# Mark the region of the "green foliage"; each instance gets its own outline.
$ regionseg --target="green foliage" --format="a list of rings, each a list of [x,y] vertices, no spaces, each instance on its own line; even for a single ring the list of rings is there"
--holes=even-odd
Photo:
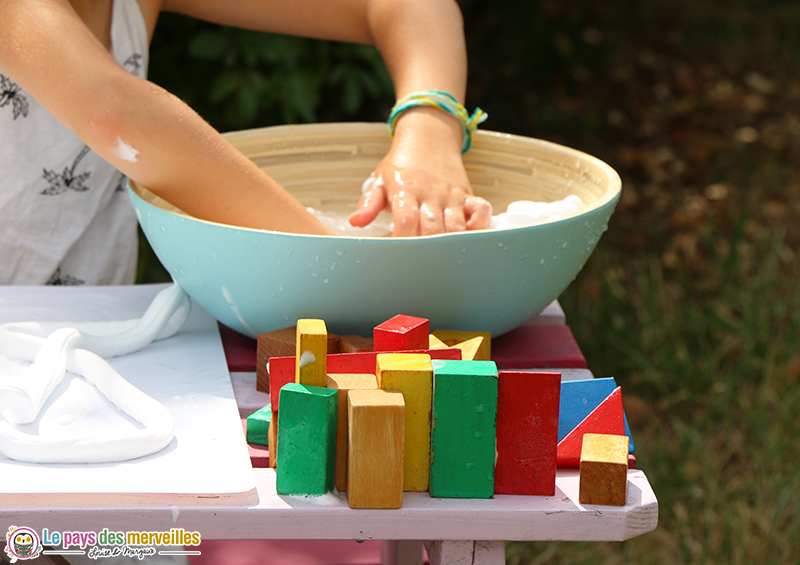
[[[182,98],[220,130],[241,129],[273,124],[354,119],[384,120],[385,108],[392,103],[392,84],[379,53],[371,46],[327,42],[251,31],[209,24],[167,14],[163,16],[153,42],[150,75],[153,80]]]

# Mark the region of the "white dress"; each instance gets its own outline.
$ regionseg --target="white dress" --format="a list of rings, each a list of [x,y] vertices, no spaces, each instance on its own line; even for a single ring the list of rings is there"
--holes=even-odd
[[[135,278],[137,251],[137,234],[136,219],[125,188],[125,177],[90,149],[0,69],[0,284],[29,285],[49,284],[76,285],[132,284]],[[111,30],[112,55],[121,66],[142,78],[146,77],[148,61],[148,34],[137,0],[114,0]]]

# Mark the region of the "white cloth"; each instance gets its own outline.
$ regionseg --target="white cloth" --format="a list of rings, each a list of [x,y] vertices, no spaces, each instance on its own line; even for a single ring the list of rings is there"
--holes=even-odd
[[[32,285],[39,284],[133,284],[135,277],[137,250],[136,218],[126,192],[124,176],[87,147],[85,143],[56,119],[0,69],[0,284]],[[112,55],[121,66],[142,78],[146,76],[148,61],[148,38],[146,26],[137,0],[114,0],[111,29]]]

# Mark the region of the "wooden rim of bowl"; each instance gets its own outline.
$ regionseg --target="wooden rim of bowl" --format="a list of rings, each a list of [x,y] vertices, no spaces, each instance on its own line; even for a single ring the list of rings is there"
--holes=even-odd
[[[297,198],[306,206],[322,210],[351,211],[361,194],[361,185],[389,149],[390,140],[385,123],[330,123],[276,126],[226,133],[224,137]],[[474,193],[490,201],[496,213],[504,211],[510,202],[521,200],[552,201],[560,200],[571,194],[578,194],[587,205],[586,209],[564,217],[578,216],[603,206],[619,197],[622,182],[615,170],[604,162],[581,151],[543,140],[479,129],[470,151],[463,158]],[[143,200],[163,210],[187,217],[192,217],[131,180],[131,187]]]

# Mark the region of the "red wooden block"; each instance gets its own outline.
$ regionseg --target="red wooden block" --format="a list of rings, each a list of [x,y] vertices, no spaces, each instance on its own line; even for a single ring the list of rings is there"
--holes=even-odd
[[[265,468],[269,467],[269,450],[267,446],[256,444],[248,444],[248,449],[252,468]],[[247,420],[245,418],[241,420],[245,434],[246,436],[247,424]]]
[[[279,408],[280,389],[286,384],[295,382],[296,372],[296,356],[288,356],[286,357],[272,357],[269,361],[268,365],[269,377],[269,385],[270,401],[273,411],[277,412]]]
[[[587,368],[587,363],[569,327],[565,325],[524,325],[492,340],[492,359],[496,363],[499,370],[513,370],[533,368]]]
[[[634,454],[630,453],[629,452],[628,459],[628,468],[629,470],[633,470],[637,469],[636,462],[636,458]]]
[[[379,352],[371,351],[368,352],[331,354],[327,356],[327,370],[328,374],[365,373],[376,374],[376,360]],[[281,387],[290,382],[295,382],[295,356],[289,357],[274,357],[269,360],[269,368],[270,400],[273,411],[279,411],[279,392]],[[395,353],[427,353],[434,359],[461,360],[461,350],[453,347],[453,349],[401,351]]]
[[[375,351],[386,352],[400,352],[408,350],[414,350],[429,349],[429,319],[400,314],[380,324],[374,328],[373,337]]]
[[[619,435],[625,435],[624,424],[624,416],[622,400],[621,387],[617,387],[610,395],[558,444],[557,453],[557,462],[558,468],[571,468],[576,469],[580,468],[580,458],[584,433]]]
[[[500,371],[498,377],[497,433],[495,476],[495,494],[554,496],[555,492],[556,462],[561,374],[552,372],[518,372]]]

